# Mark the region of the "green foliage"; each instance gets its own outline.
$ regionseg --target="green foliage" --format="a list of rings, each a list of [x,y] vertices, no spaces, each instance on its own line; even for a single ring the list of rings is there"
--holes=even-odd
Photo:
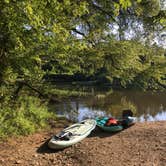
[[[75,40],[69,32],[75,25],[74,20],[79,17],[83,14],[87,13],[86,4],[85,2],[74,3],[71,1],[64,1],[64,3],[57,1],[36,1],[30,2],[26,0],[22,1],[1,1],[0,3],[1,13],[0,18],[1,22],[0,31],[1,34],[0,45],[1,58],[0,63],[0,80],[3,81],[14,82],[19,77],[30,80],[34,77],[41,79],[44,73],[41,69],[41,65],[49,59],[57,57],[56,58],[62,67],[63,67],[68,59],[66,55],[69,49],[75,47],[75,48],[80,47],[79,41],[78,44],[73,40]]]
[[[121,0],[119,1],[120,5],[123,5],[121,6],[125,9],[127,9],[128,6],[129,8],[132,4],[131,0]]]
[[[38,99],[34,97],[30,97],[24,96],[22,97],[20,97],[16,103],[7,106],[3,105],[1,105],[0,110],[0,138],[11,135],[24,135],[32,133],[45,127],[48,125],[48,119],[51,118],[55,118],[55,114],[50,112],[49,113],[45,104],[41,104],[41,101]]]
[[[121,0],[116,2],[106,0],[102,1],[98,0],[94,1],[86,1],[68,0],[60,1],[56,0],[52,1],[36,1],[30,2],[26,0],[21,1],[0,1],[0,21],[1,19],[0,28],[0,85],[12,84],[14,87],[18,79],[24,80],[34,84],[41,81],[46,72],[42,70],[42,66],[47,63],[54,61],[51,72],[57,74],[68,74],[72,75],[76,73],[82,73],[89,76],[93,75],[99,71],[103,66],[112,71],[106,76],[111,80],[115,77],[119,79],[120,78],[123,85],[127,80],[131,82],[135,76],[135,73],[139,73],[143,65],[138,62],[138,53],[140,45],[138,43],[138,49],[136,50],[137,44],[135,43],[124,41],[125,42],[110,40],[109,34],[111,23],[116,23],[119,15],[123,15],[124,19],[128,19],[127,11],[128,12],[138,16],[142,19],[144,17],[153,19],[152,23],[160,23],[159,22],[163,24],[164,17],[161,13],[158,0],[148,1],[141,1]],[[119,34],[124,34],[125,27],[119,30]],[[141,50],[142,51],[146,52],[146,48]],[[148,11],[145,9],[152,9],[152,10]],[[111,58],[107,62],[107,58]],[[131,66],[136,65],[136,67]]]
[[[166,11],[161,11],[158,0],[139,0],[135,1],[131,0],[121,0],[117,1],[109,0],[97,0],[93,1],[86,0],[82,1],[78,0],[51,0],[53,1],[37,0],[32,1],[24,0],[18,1],[2,0],[0,2],[0,103],[4,103],[0,113],[0,119],[4,124],[0,129],[2,134],[10,134],[14,132],[17,134],[26,134],[34,131],[38,127],[33,124],[41,126],[45,125],[42,119],[50,115],[44,113],[45,107],[36,107],[40,105],[35,99],[29,98],[16,100],[22,90],[26,86],[27,95],[31,93],[30,89],[34,91],[42,96],[39,90],[43,91],[43,76],[50,73],[55,74],[79,75],[80,74],[94,82],[98,79],[101,83],[105,80],[110,82],[112,85],[116,84],[121,87],[137,87],[146,89],[151,88],[165,87],[165,64],[166,62],[163,49],[151,44],[156,34],[157,38],[165,27],[165,21]],[[138,34],[135,28],[131,22],[142,25],[144,29],[140,32],[145,36],[140,37],[139,43],[134,40],[126,40],[125,35],[128,26]],[[63,91],[58,91],[50,87],[50,91],[57,97],[59,93],[62,96],[69,95],[69,92]],[[113,24],[118,26],[118,35],[112,35],[110,31]],[[49,70],[42,68],[47,64],[51,66]],[[10,105],[11,100],[16,103],[13,109]],[[73,96],[78,92],[72,92]],[[158,40],[160,44],[164,42]],[[25,84],[18,84],[21,82]],[[136,19],[136,22],[132,21]]]
[[[133,41],[124,41],[118,42],[114,41],[116,42],[112,42],[106,46],[107,45],[103,46],[105,52],[104,56],[105,66],[109,72],[108,72],[111,77],[119,80],[121,85],[124,86],[128,84],[135,84],[135,80],[137,82],[138,84],[138,80],[143,81],[149,84],[149,80],[144,80],[143,78],[139,78],[137,81],[135,79],[136,77],[142,73],[144,73],[146,78],[153,78],[158,80],[159,82],[162,81],[162,77],[164,76],[165,70],[165,61],[166,59],[164,55],[164,51],[160,51],[160,53],[157,48],[153,48],[145,46],[137,42]]]
[[[138,15],[144,15],[146,17],[150,17],[157,16],[159,14],[160,10],[160,0],[150,0],[152,1],[147,0],[143,0],[141,1],[137,1],[139,2],[137,6],[136,7],[136,11]]]

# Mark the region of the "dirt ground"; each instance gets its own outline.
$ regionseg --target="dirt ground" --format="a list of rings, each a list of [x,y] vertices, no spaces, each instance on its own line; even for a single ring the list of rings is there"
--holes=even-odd
[[[45,132],[36,133],[25,137],[13,138],[8,139],[6,142],[0,142],[0,166],[13,166],[17,165],[24,166],[86,166],[166,166],[166,121],[162,122],[154,122],[138,123],[131,127],[113,135],[104,132],[97,129],[93,131],[89,137],[78,143],[72,146],[61,151],[56,151],[48,149],[47,143],[50,137],[57,132],[61,130],[65,126],[60,126],[54,127],[51,131]]]

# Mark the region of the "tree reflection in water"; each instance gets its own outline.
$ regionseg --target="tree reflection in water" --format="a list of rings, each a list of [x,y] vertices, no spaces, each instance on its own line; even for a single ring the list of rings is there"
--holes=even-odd
[[[149,121],[162,120],[166,120],[166,103],[165,101],[166,97],[166,93],[164,92],[149,92],[127,91],[117,91],[110,93],[110,90],[109,92],[105,91],[106,92],[98,92],[100,93],[95,92],[93,96],[80,99],[72,99],[72,101],[65,102],[62,104],[56,105],[55,111],[59,114],[63,114],[70,119],[75,121],[79,121],[83,119],[90,118],[94,118],[98,116],[108,116],[121,117],[122,111],[124,109],[131,109],[134,113],[135,116],[138,117],[138,121]]]

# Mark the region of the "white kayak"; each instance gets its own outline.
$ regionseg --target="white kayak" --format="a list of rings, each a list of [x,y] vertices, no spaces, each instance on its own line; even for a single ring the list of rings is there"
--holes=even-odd
[[[95,127],[96,125],[96,121],[92,119],[86,119],[88,120],[84,120],[79,123],[74,124],[66,128],[56,135],[52,137],[48,143],[49,148],[54,149],[62,149],[70,146],[82,140],[88,136]]]

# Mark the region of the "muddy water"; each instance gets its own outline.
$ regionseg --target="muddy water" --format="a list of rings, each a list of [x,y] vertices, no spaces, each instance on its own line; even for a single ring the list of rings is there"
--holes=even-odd
[[[135,113],[133,114],[137,117],[137,121],[143,122],[146,121],[155,121],[166,120],[166,92],[151,92],[129,91],[113,91],[105,90],[99,91],[94,89],[90,91],[92,96],[88,97],[71,99],[70,101],[65,101],[62,103],[58,105],[54,105],[53,107],[57,114],[66,116],[68,118],[75,121],[80,121],[87,118],[94,118],[98,116],[110,116],[117,117],[115,118],[121,117],[122,111],[124,109],[130,109]]]

